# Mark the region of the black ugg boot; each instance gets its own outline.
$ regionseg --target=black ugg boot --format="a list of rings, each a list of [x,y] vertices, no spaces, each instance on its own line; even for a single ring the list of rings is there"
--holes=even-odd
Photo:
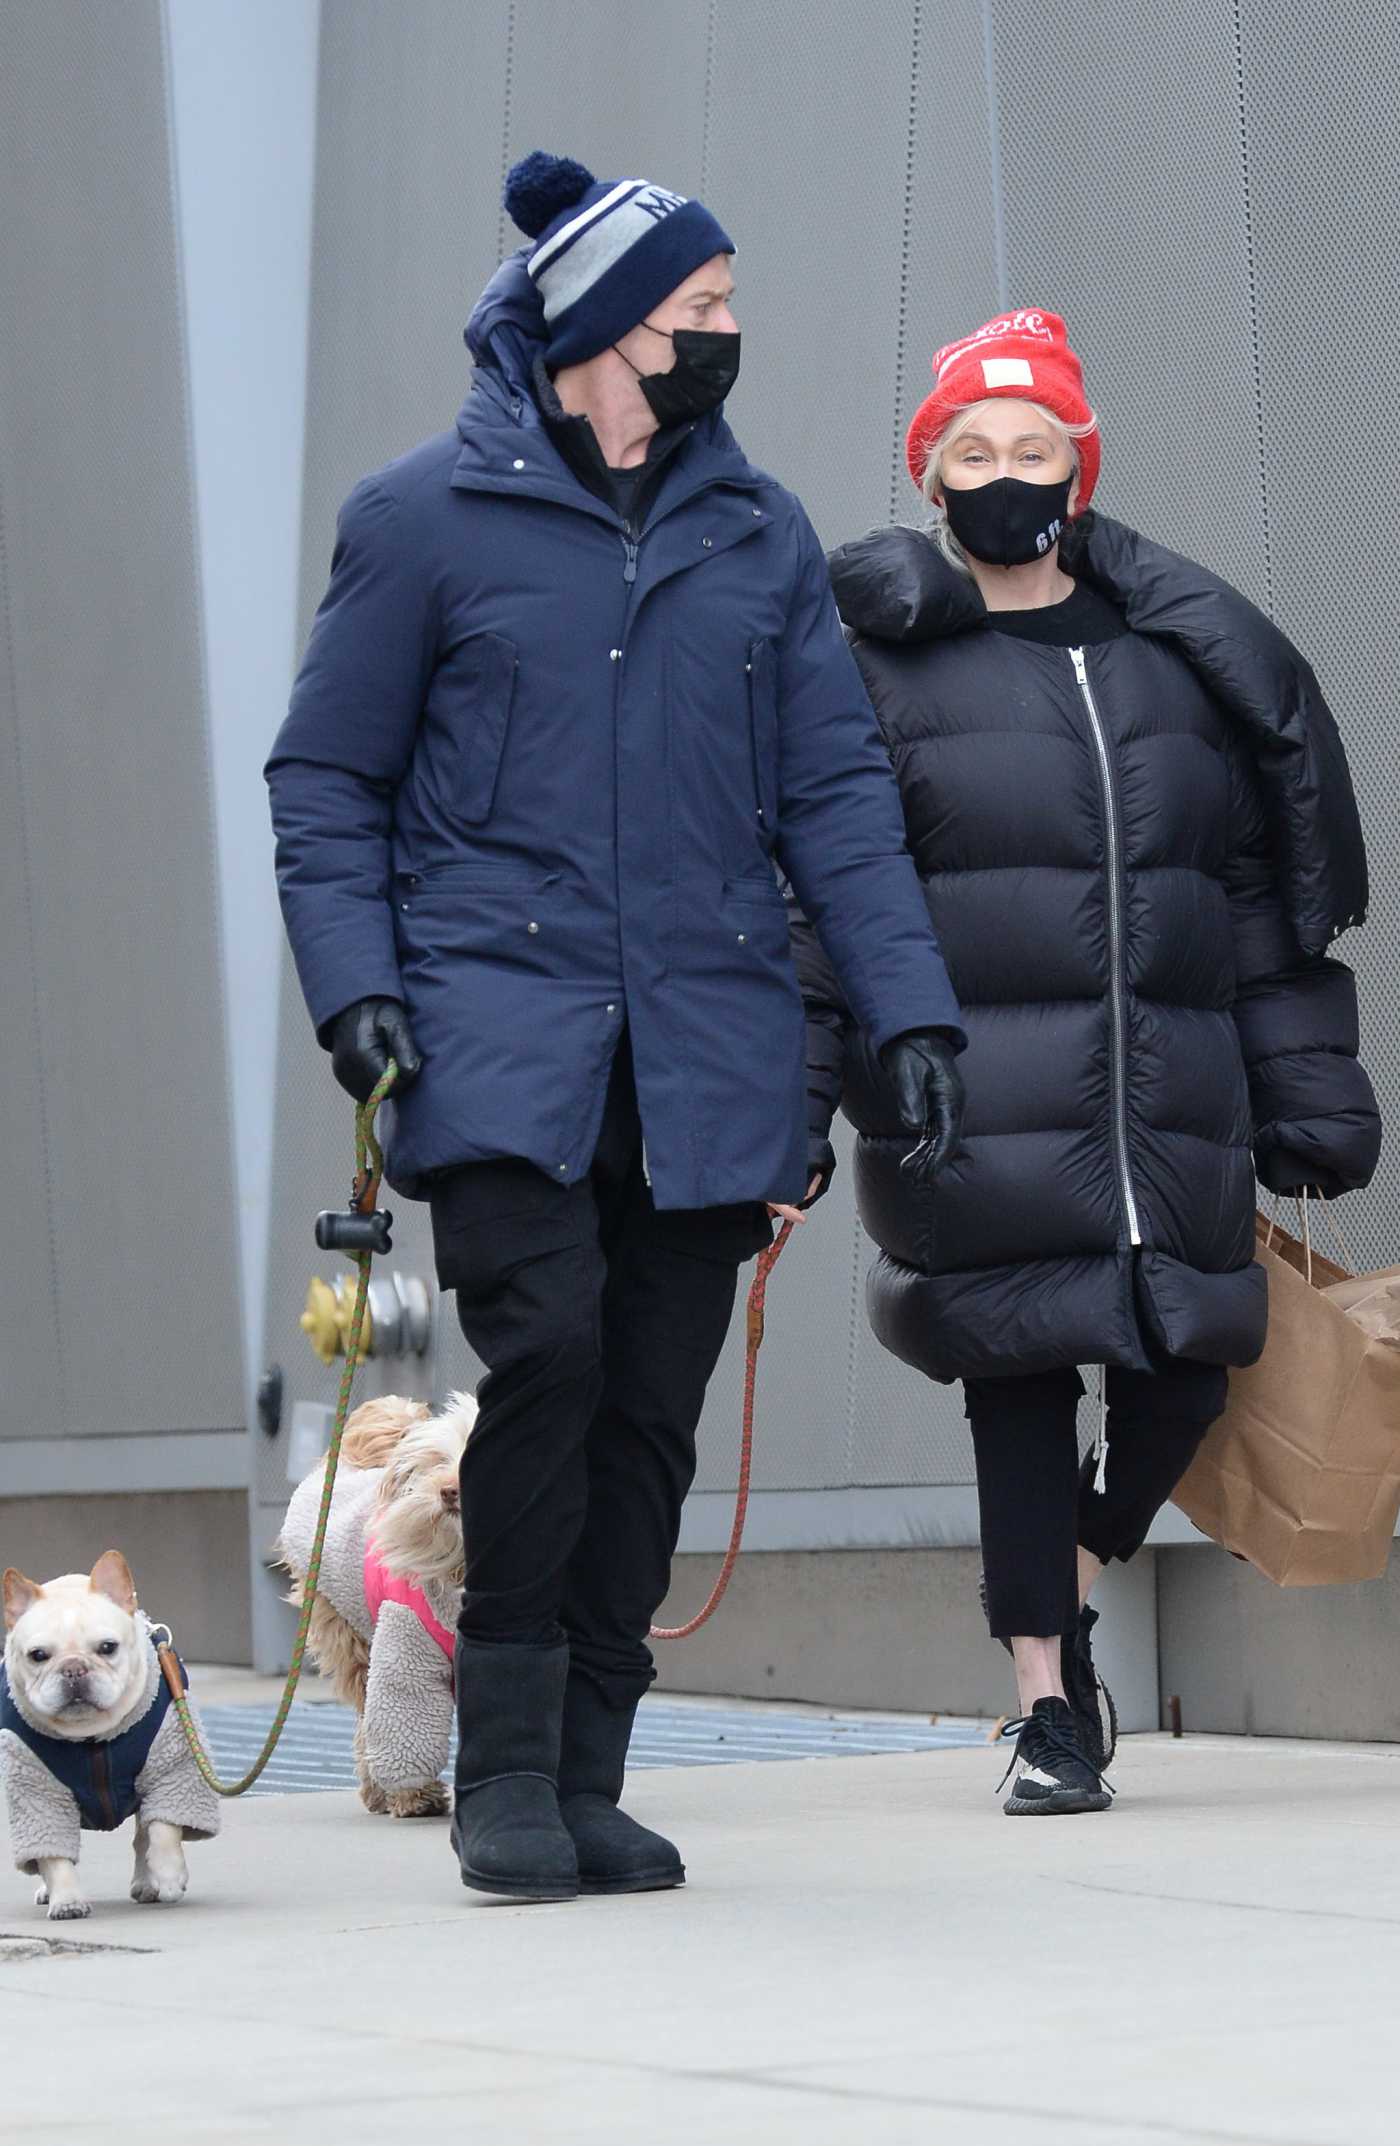
[[[562,1715],[569,1660],[568,1645],[483,1644],[457,1635],[455,1651],[456,1701],[459,1733],[451,1839],[459,1857],[463,1884],[478,1891],[532,1901],[576,1898],[580,1888],[577,1859],[570,1833],[561,1821],[557,1785]]]
[[[684,1884],[685,1870],[674,1844],[639,1824],[617,1808],[623,1785],[626,1756],[638,1701],[614,1708],[591,1678],[576,1668],[569,1676],[566,1690],[559,1782],[560,1812],[577,1851],[580,1890],[587,1894],[612,1894],[666,1889]]]

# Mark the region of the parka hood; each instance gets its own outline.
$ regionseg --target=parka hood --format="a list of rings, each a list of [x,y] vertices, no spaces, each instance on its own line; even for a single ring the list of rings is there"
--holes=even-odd
[[[528,391],[535,358],[543,352],[548,340],[542,301],[526,267],[533,241],[509,256],[492,275],[473,308],[463,335],[469,352],[478,368],[492,368],[506,376],[511,385]]]

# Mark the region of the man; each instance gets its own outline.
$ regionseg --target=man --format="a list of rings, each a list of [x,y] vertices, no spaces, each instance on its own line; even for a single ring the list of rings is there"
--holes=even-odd
[[[329,586],[269,768],[283,910],[309,1008],[338,1080],[363,1099],[392,1055],[399,1068],[387,1151],[390,1183],[431,1203],[438,1274],[487,1373],[461,1473],[467,1574],[455,1653],[460,1740],[453,1835],[466,1885],[527,1900],[679,1885],[679,1853],[617,1809],[634,1712],[654,1673],[646,1633],[666,1589],[704,1393],[732,1312],[738,1267],[771,1237],[770,1214],[821,1190],[806,1153],[802,1014],[775,861],[818,929],[934,1169],[958,1137],[960,1018],[907,852],[889,763],[835,614],[820,546],[796,499],[745,460],[719,410],[739,367],[728,237],[702,205],[641,181],[598,183],[579,165],[535,152],[509,174],[505,205],[532,240],[493,277],[467,329],[477,376],[457,426],[360,483],[343,509]]]

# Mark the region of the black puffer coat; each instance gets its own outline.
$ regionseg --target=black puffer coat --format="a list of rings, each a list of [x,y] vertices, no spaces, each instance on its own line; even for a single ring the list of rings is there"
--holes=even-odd
[[[1255,1170],[1278,1190],[1309,1182],[1333,1193],[1367,1183],[1380,1147],[1375,1098],[1359,1063],[1352,973],[1322,953],[1336,932],[1365,917],[1365,852],[1340,738],[1307,664],[1260,611],[1202,569],[1096,516],[1071,531],[1064,566],[1118,605],[1130,632],[1074,653],[992,632],[975,586],[913,530],[878,531],[832,555],[833,585],[899,777],[909,841],[965,1019],[968,1106],[963,1147],[932,1194],[919,1193],[899,1169],[908,1146],[877,1060],[851,1022],[809,925],[793,922],[807,1008],[814,1152],[839,1098],[857,1130],[856,1197],[879,1252],[868,1295],[875,1334],[897,1356],[940,1380],[1094,1363],[1145,1366],[1145,1338],[1174,1355],[1239,1366],[1258,1356],[1267,1322],[1265,1274],[1254,1262]]]

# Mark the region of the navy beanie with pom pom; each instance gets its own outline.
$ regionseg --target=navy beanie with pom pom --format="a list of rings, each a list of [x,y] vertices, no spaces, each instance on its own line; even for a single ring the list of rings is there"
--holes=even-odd
[[[544,358],[551,373],[587,360],[616,342],[702,264],[719,253],[733,254],[734,244],[699,200],[687,199],[644,180],[597,181],[585,167],[571,159],[534,151],[512,167],[505,182],[504,205],[515,224],[535,242],[527,267],[539,291],[551,337]]]

